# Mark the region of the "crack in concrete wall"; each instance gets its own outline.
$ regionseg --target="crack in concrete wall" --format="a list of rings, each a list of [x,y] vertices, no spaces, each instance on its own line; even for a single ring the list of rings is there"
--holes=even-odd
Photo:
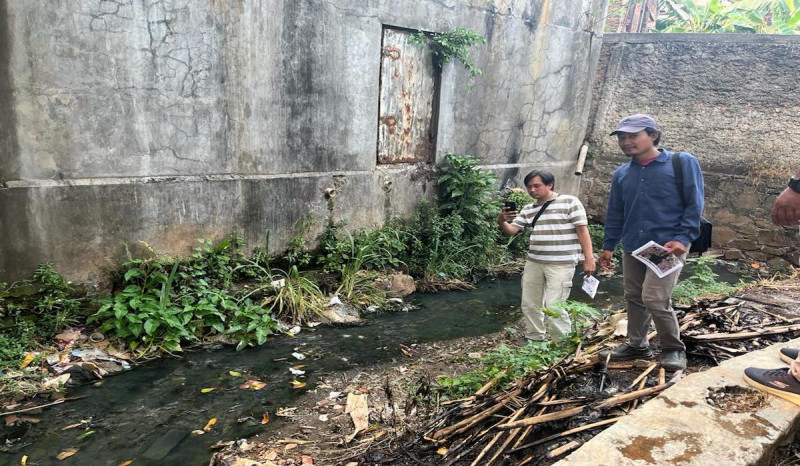
[[[384,25],[439,32],[462,26],[487,36],[488,44],[473,51],[474,62],[486,72],[467,92],[468,74],[458,65],[449,65],[443,73],[436,161],[446,151],[469,153],[498,174],[504,184],[515,183],[530,169],[546,167],[556,172],[562,192],[577,192],[579,181],[570,174],[583,136],[591,81],[598,52],[593,40],[601,30],[606,0],[582,0],[568,4],[551,0],[403,0],[399,1],[325,0],[31,0],[5,3],[7,11],[0,10],[0,35],[7,31],[0,53],[0,65],[8,63],[8,78],[0,72],[0,97],[9,103],[0,138],[10,149],[0,168],[0,178],[10,186],[0,196],[16,223],[1,221],[5,233],[19,239],[0,247],[0,280],[27,275],[39,261],[48,260],[78,279],[94,274],[121,252],[123,243],[144,240],[166,253],[186,252],[197,237],[220,237],[231,230],[241,231],[249,243],[258,244],[266,228],[272,229],[276,252],[284,245],[294,222],[311,210],[323,218],[330,214],[322,194],[337,178],[347,181],[332,214],[356,227],[376,226],[391,218],[409,216],[420,199],[432,196],[431,165],[408,165],[396,170],[377,165],[376,155],[381,31]]]

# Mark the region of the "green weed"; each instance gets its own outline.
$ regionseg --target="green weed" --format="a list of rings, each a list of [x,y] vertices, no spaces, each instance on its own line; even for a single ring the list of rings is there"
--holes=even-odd
[[[301,274],[296,266],[292,266],[288,272],[277,271],[276,275],[282,283],[276,287],[275,294],[266,297],[262,303],[274,316],[295,323],[302,323],[309,322],[323,313],[326,305],[326,300],[324,295],[316,284]]]
[[[675,287],[672,294],[672,299],[679,304],[689,304],[698,298],[715,295],[723,295],[730,294],[736,291],[739,287],[718,281],[718,276],[711,268],[715,261],[713,258],[701,256],[694,258],[690,258],[686,260],[687,265],[692,269],[692,274],[685,279],[681,279]]]

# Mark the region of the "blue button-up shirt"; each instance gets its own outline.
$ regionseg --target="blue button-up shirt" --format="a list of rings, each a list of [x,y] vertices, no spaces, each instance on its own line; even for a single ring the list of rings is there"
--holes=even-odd
[[[680,160],[683,176],[684,205],[679,194],[671,159],[675,154],[659,148],[660,155],[643,167],[634,159],[614,171],[606,216],[603,250],[613,250],[621,240],[625,252],[631,252],[652,240],[662,245],[670,241],[678,241],[688,247],[699,235],[700,218],[704,207],[704,183],[698,160],[690,153],[681,153]]]

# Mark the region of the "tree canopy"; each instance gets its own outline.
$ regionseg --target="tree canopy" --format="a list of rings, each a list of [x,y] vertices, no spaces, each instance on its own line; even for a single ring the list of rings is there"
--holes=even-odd
[[[660,32],[729,33],[790,34],[800,34],[800,0],[660,0],[656,31]]]

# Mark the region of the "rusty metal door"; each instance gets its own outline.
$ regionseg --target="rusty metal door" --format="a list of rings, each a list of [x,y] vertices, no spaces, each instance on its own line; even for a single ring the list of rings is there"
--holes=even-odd
[[[431,54],[427,47],[414,45],[408,42],[414,32],[388,28],[384,28],[383,35],[380,85],[377,158],[379,163],[432,162],[435,149],[435,113],[437,77],[433,70]]]

